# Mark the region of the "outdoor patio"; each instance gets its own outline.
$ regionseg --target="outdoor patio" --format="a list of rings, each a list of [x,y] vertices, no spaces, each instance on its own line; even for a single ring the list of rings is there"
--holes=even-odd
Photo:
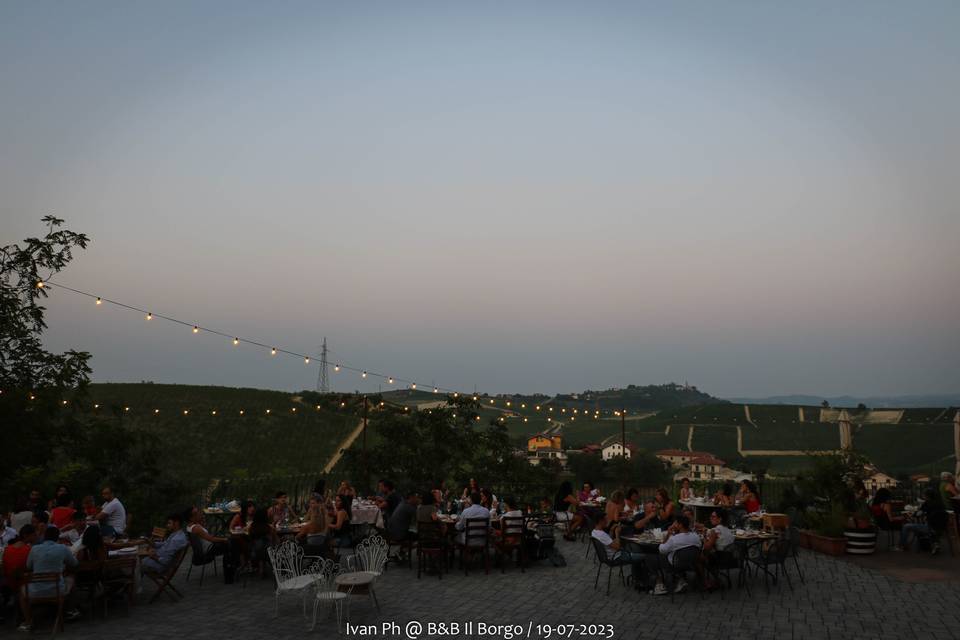
[[[465,577],[461,571],[417,579],[415,570],[391,564],[376,588],[382,608],[380,615],[365,596],[354,596],[349,616],[352,624],[400,623],[401,633],[374,636],[403,638],[402,628],[407,621],[506,624],[538,624],[613,624],[616,638],[674,638],[679,637],[746,638],[960,638],[960,575],[955,558],[885,552],[871,559],[851,561],[804,552],[801,561],[806,584],[794,579],[792,591],[782,582],[765,595],[762,581],[754,581],[751,596],[743,589],[702,595],[692,592],[671,598],[640,594],[619,584],[615,576],[609,597],[604,595],[602,574],[600,588],[594,592],[595,563],[584,557],[585,545],[575,542],[560,542],[568,566],[557,569],[545,561],[522,573],[511,565],[503,575],[495,566],[489,576],[475,570]],[[322,620],[310,635],[296,599],[281,600],[280,618],[274,619],[273,579],[252,579],[245,584],[226,585],[208,572],[201,588],[196,574],[186,583],[187,559],[175,583],[187,597],[177,604],[165,599],[147,605],[153,587],[147,587],[128,617],[121,603],[113,606],[108,620],[87,618],[67,625],[63,637],[82,639],[240,638],[251,640],[307,636],[327,639],[336,633],[333,618]],[[49,633],[49,620],[38,621],[34,635]],[[15,633],[10,617],[4,623],[4,632]],[[914,563],[919,571],[907,571]]]

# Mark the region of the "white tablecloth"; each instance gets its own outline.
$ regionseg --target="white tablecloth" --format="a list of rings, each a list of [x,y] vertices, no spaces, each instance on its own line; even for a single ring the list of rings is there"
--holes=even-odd
[[[373,525],[379,528],[383,528],[383,520],[381,510],[374,504],[372,505],[354,505],[351,510],[352,514],[351,520],[351,524],[368,524]]]

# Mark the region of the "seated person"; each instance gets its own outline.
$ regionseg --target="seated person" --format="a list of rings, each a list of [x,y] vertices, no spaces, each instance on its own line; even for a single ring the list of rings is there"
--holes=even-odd
[[[241,503],[240,511],[230,519],[229,530],[244,529],[250,525],[257,510],[255,503],[248,499]]]
[[[100,522],[101,532],[106,538],[112,538],[121,536],[125,532],[127,515],[124,506],[114,494],[111,487],[104,487],[101,493],[104,502],[94,518]]]
[[[643,580],[643,570],[645,557],[643,553],[624,550],[620,538],[620,527],[615,523],[610,523],[607,513],[599,514],[599,516],[591,533],[591,537],[601,543],[604,547],[608,560],[620,562],[624,564],[630,564],[635,585],[640,585]],[[609,527],[613,536],[605,530]]]
[[[928,536],[933,537],[931,548],[931,555],[937,554],[940,549],[939,542],[936,537],[938,533],[946,530],[948,519],[946,510],[941,500],[939,492],[931,487],[926,489],[924,493],[924,501],[918,511],[921,517],[926,522],[913,522],[904,524],[901,529],[899,545],[893,548],[897,551],[907,548],[910,534]]]
[[[328,527],[328,535],[333,536],[336,540],[336,546],[341,547],[347,547],[351,546],[350,525],[352,514],[351,508],[352,504],[352,497],[347,495],[338,495],[335,499],[335,513],[334,520]]]
[[[53,573],[60,574],[59,593],[66,598],[68,602],[72,602],[73,576],[63,576],[66,567],[74,568],[80,563],[67,546],[58,544],[60,533],[56,527],[49,526],[45,529],[44,541],[32,547],[26,561],[26,571],[34,573]],[[32,612],[28,605],[29,597],[49,597],[57,595],[57,587],[50,583],[27,584],[27,589],[21,591],[21,606],[24,622],[17,628],[22,631],[30,631],[32,627]],[[65,605],[67,611],[66,620],[73,620],[81,616],[79,611],[73,604]]]
[[[417,513],[417,506],[419,502],[419,495],[413,491],[408,491],[403,502],[400,503],[393,511],[386,524],[386,528],[387,536],[389,541],[397,542],[416,539],[416,533],[410,529],[415,528]]]
[[[73,516],[76,511],[73,507],[73,502],[68,494],[59,494],[56,499],[57,506],[52,509],[50,513],[50,522],[63,532],[72,526],[73,522]]]
[[[675,520],[668,529],[666,539],[658,546],[659,556],[653,556],[650,569],[657,572],[657,580],[652,595],[664,595],[668,593],[664,584],[662,570],[673,563],[676,551],[683,548],[692,547],[701,548],[701,540],[699,536],[690,530],[690,522],[688,518],[681,514]],[[675,588],[675,593],[680,593],[686,590],[687,586],[685,580],[679,579]]]
[[[336,495],[346,496],[350,496],[352,498],[356,498],[356,491],[347,480],[343,480],[338,487]]]
[[[186,519],[188,523],[186,529],[192,538],[199,540],[200,547],[205,558],[209,558],[224,555],[228,549],[228,539],[224,537],[216,536],[211,535],[204,525],[203,520],[203,513],[198,507],[194,506],[188,510]]]
[[[479,484],[475,478],[470,478],[467,485],[465,487],[462,492],[461,499],[465,501],[469,499],[470,495],[475,492],[479,492],[480,490]]]
[[[691,486],[690,479],[685,477],[681,479],[681,484],[679,494],[679,501],[687,501],[691,500],[693,496],[693,492]]]
[[[716,492],[713,498],[714,504],[721,507],[728,508],[733,507],[735,503],[733,492],[733,485],[729,482],[725,482],[721,488]]]
[[[716,561],[717,553],[731,550],[735,542],[734,532],[726,525],[726,512],[719,508],[711,511],[709,518],[710,526],[706,531],[703,541],[703,553],[697,570],[703,575],[703,569]],[[717,586],[712,580],[708,579],[705,583],[707,588],[711,589]]]
[[[619,490],[614,490],[606,504],[605,509],[608,523],[613,524],[619,523],[623,516],[625,503],[625,497],[623,492]]]
[[[667,491],[664,487],[659,487],[656,492],[655,502],[657,509],[657,513],[656,522],[652,525],[655,527],[667,527],[673,522],[675,515],[675,504],[671,499]]]
[[[99,531],[99,527],[87,527],[86,518],[82,511],[77,510],[73,514],[71,523],[67,529],[61,531],[60,541],[65,544],[72,545],[76,545],[81,539],[84,533],[87,528],[97,528]]]
[[[21,528],[17,537],[8,545],[4,549],[2,568],[5,585],[14,593],[18,593],[23,582],[23,575],[26,571],[26,564],[30,551],[36,540],[36,531],[32,524],[25,524]]]
[[[870,506],[870,512],[874,519],[881,525],[886,525],[890,528],[901,528],[905,521],[902,515],[895,515],[893,511],[891,502],[892,498],[892,494],[888,488],[883,487],[878,489]]]
[[[639,492],[636,488],[630,488],[626,493],[624,499],[624,511],[626,516],[633,518],[635,514],[639,513],[642,508]]]
[[[271,523],[275,526],[282,523],[288,523],[298,519],[298,515],[289,503],[289,498],[286,492],[282,491],[278,491],[275,496],[274,503],[267,512]]]
[[[505,496],[502,501],[504,509],[500,522],[500,527],[493,531],[494,535],[507,542],[519,543],[523,533],[523,513],[515,505],[515,499],[511,496]],[[511,521],[510,528],[505,530],[505,518],[519,518],[520,522],[515,522]]]
[[[760,511],[761,506],[758,489],[752,481],[748,480],[741,481],[741,488],[738,495],[741,497],[739,504],[745,509],[748,514]]]
[[[34,513],[31,522],[35,530],[38,543],[42,543],[45,538],[45,531],[49,524],[49,515],[45,512],[38,513]]]
[[[82,562],[103,561],[108,557],[107,551],[99,527],[92,526],[85,529],[79,545],[74,553],[78,560]]]
[[[436,500],[436,495],[437,491],[435,490],[429,492],[425,492],[422,497],[419,505],[417,509],[416,519],[417,523],[438,521],[439,518]]]
[[[649,500],[644,503],[642,512],[637,513],[634,517],[632,525],[635,532],[641,532],[650,529],[658,528],[658,513],[656,504],[653,500]]]
[[[161,542],[154,542],[148,556],[141,561],[141,570],[145,572],[162,573],[169,569],[178,553],[188,545],[187,536],[183,529],[182,515],[175,513],[168,516],[166,526],[168,533],[167,537]]]
[[[395,491],[395,487],[392,481],[385,479],[381,479],[378,483],[377,488],[378,490],[376,495],[373,499],[381,510],[383,515],[384,521],[387,521],[395,508],[400,504],[401,500],[399,494]]]
[[[270,522],[267,509],[260,508],[255,510],[248,532],[246,548],[241,548],[241,557],[255,565],[259,565],[267,559],[267,548],[278,544],[279,540],[274,527]]]
[[[464,544],[465,538],[464,530],[468,519],[486,519],[489,523],[490,515],[490,511],[481,504],[481,498],[479,492],[473,492],[468,499],[469,505],[462,512],[455,525],[457,530],[461,532],[457,537],[458,544]]]
[[[317,499],[315,495],[310,499],[306,523],[296,535],[296,541],[305,547],[305,552],[309,555],[325,555],[328,535],[329,521],[327,510],[322,503],[322,499]]]

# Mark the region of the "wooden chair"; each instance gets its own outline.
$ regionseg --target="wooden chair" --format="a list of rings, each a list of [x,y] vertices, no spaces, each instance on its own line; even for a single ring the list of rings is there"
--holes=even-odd
[[[431,565],[435,567],[438,575],[438,579],[442,579],[442,574],[446,568],[447,558],[441,522],[418,522],[417,561],[417,578],[419,579],[423,570]]]
[[[86,594],[89,605],[89,609],[92,617],[94,612],[97,597],[100,593],[102,574],[102,561],[98,560],[90,560],[88,561],[80,561],[78,565],[74,570],[74,585],[73,590],[75,594]]]
[[[130,607],[135,601],[137,558],[128,556],[122,556],[105,559],[101,566],[101,581],[104,591],[104,619],[108,612],[109,595],[123,593],[125,597],[126,612],[128,616]]]
[[[25,608],[32,611],[32,607],[37,604],[43,605],[50,604],[56,606],[56,614],[52,635],[56,635],[57,631],[63,631],[64,615],[64,605],[65,593],[61,588],[62,574],[57,572],[45,573],[28,573],[24,573],[22,590]],[[39,595],[31,594],[31,585],[52,585],[53,589],[51,595]]]
[[[456,544],[460,552],[460,564],[467,576],[469,564],[477,553],[481,554],[484,561],[485,574],[489,574],[489,534],[490,522],[488,518],[469,518],[465,520],[463,533],[464,541]]]
[[[501,573],[505,572],[505,560],[512,557],[515,550],[517,554],[517,560],[522,572],[525,572],[526,558],[526,548],[524,544],[524,519],[522,515],[517,517],[503,517],[500,522],[501,530],[500,536],[494,538],[494,547],[497,559],[501,567]]]
[[[166,593],[175,602],[183,598],[183,594],[177,590],[172,582],[190,546],[186,546],[179,550],[165,571],[159,572],[149,569],[144,570],[143,575],[150,578],[158,587],[156,592],[152,597],[150,601],[151,604],[157,600],[162,593]]]
[[[164,540],[167,536],[167,530],[162,527],[153,527],[150,537],[150,541],[160,541]]]

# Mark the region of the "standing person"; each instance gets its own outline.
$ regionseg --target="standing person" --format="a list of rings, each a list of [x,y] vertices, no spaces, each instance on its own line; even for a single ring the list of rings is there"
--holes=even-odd
[[[944,508],[951,509],[953,504],[952,499],[960,495],[954,475],[949,472],[941,472],[941,481],[939,487],[939,491]]]
[[[116,537],[122,535],[125,531],[127,518],[125,508],[118,498],[116,498],[111,487],[107,486],[102,489],[101,496],[104,502],[95,517],[100,524],[102,535],[107,538]]]
[[[59,592],[70,604],[65,605],[66,613],[66,620],[74,620],[80,617],[80,612],[72,603],[72,591],[74,580],[72,576],[64,576],[64,569],[76,567],[79,563],[69,547],[57,543],[60,534],[56,527],[51,526],[46,529],[43,542],[32,547],[26,561],[26,570],[33,573],[55,573],[60,575],[59,584]],[[21,591],[21,605],[24,622],[17,629],[21,631],[30,631],[32,627],[32,614],[28,597],[45,597],[54,596],[57,592],[57,587],[49,583],[27,584],[27,589]]]
[[[557,491],[554,501],[554,510],[556,521],[566,523],[568,528],[564,534],[564,539],[569,541],[574,539],[573,533],[577,530],[584,520],[578,511],[575,515],[570,512],[571,507],[579,509],[580,502],[572,488],[572,484],[568,481],[563,481]]]

